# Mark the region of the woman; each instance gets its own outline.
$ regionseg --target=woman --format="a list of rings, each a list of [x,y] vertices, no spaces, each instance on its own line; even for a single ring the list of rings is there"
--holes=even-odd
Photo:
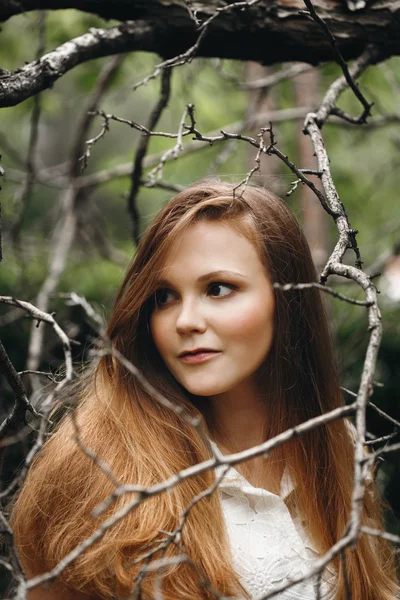
[[[241,197],[234,197],[233,186],[215,181],[202,181],[185,189],[168,203],[145,234],[119,292],[107,331],[115,355],[105,354],[85,377],[76,418],[82,442],[109,466],[118,482],[150,486],[211,457],[214,448],[226,454],[252,447],[308,419],[344,405],[320,292],[316,289],[281,291],[271,284],[316,281],[316,275],[308,246],[297,222],[283,202],[266,190],[248,186]],[[207,471],[139,504],[64,570],[51,590],[35,589],[30,598],[128,598],[154,598],[157,584],[166,600],[216,598],[215,590],[226,597],[256,597],[307,571],[313,558],[325,553],[343,535],[349,518],[353,476],[353,442],[349,424],[342,419],[319,428],[229,472],[218,491],[193,504],[175,544],[163,544],[167,533],[175,530],[186,507],[215,482],[215,474]],[[14,507],[13,522],[15,537],[28,577],[50,570],[105,520],[133,499],[125,493],[95,520],[90,513],[114,491],[115,483],[76,445],[74,422],[65,418],[34,464]],[[392,554],[386,540],[363,535],[354,550],[347,550],[344,562],[337,558],[324,571],[319,597],[315,578],[281,592],[281,599],[346,598],[346,586],[350,586],[352,600],[394,600],[397,591]],[[363,522],[372,527],[382,528],[380,497],[371,479],[365,494]],[[138,367],[150,384],[179,410],[173,410],[158,402],[117,357],[117,351]],[[150,561],[168,559],[158,576]],[[201,426],[196,428],[189,420],[201,416]]]

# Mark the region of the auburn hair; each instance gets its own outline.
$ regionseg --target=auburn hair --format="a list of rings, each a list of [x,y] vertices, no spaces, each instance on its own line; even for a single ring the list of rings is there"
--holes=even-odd
[[[298,222],[283,201],[264,188],[248,186],[240,197],[234,197],[234,185],[206,179],[186,188],[166,204],[142,238],[118,294],[106,332],[112,346],[135,365],[155,389],[182,411],[173,411],[156,401],[140,382],[117,359],[105,354],[89,367],[82,379],[75,416],[83,443],[107,464],[119,482],[150,486],[211,457],[207,426],[200,403],[177,383],[160,358],[151,337],[149,323],[157,281],[170,247],[188,227],[202,219],[228,222],[255,245],[272,282],[284,283],[316,282],[317,278],[309,248]],[[130,494],[124,494],[99,517],[93,519],[92,512],[115,489],[112,480],[76,445],[74,423],[68,414],[60,423],[33,464],[12,509],[12,527],[22,563],[31,575],[49,571],[114,513],[133,499]],[[324,304],[319,289],[281,291],[275,288],[274,339],[261,374],[265,378],[266,440],[291,427],[344,405]],[[175,530],[181,514],[196,496],[214,484],[216,474],[208,472],[181,482],[167,493],[148,498],[113,526],[58,576],[63,585],[106,599],[127,597],[136,584],[146,599],[152,596],[157,573],[151,570],[139,576],[149,550],[161,547],[165,532]],[[304,518],[308,533],[322,554],[343,536],[349,519],[353,483],[354,443],[347,423],[342,419],[317,428],[277,449],[274,454],[289,470],[294,486],[290,507]],[[166,600],[214,599],[213,589],[225,596],[248,596],[233,566],[218,492],[193,505],[182,531],[180,542],[154,553],[153,559],[175,557],[183,550],[189,558],[187,562],[171,561],[162,569],[162,591]],[[392,548],[383,538],[362,535],[354,549],[345,550],[346,567],[352,600],[393,600],[398,590]],[[382,500],[372,479],[365,492],[362,524],[382,529]],[[336,600],[347,598],[343,562],[338,557],[333,561],[337,573]],[[182,413],[202,419],[202,427],[195,428]]]

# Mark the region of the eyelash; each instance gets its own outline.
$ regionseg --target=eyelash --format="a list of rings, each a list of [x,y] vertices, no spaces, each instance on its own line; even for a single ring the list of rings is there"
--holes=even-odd
[[[162,308],[168,304],[168,302],[164,303],[160,303],[159,298],[163,293],[172,292],[168,288],[164,288],[156,291],[154,297],[154,303],[156,308]],[[228,288],[232,291],[237,289],[237,286],[229,283],[223,282],[213,282],[208,285],[208,293],[213,286],[220,286]],[[223,298],[228,297],[232,294],[228,293],[221,296],[213,296],[216,298]]]

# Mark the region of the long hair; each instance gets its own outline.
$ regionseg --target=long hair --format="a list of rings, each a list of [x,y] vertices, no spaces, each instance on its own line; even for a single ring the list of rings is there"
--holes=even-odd
[[[282,284],[316,281],[316,273],[307,243],[294,216],[282,201],[265,189],[248,186],[241,197],[234,198],[232,185],[209,179],[191,185],[167,203],[144,235],[117,296],[106,333],[114,348],[141,370],[148,382],[182,411],[172,411],[155,400],[144,387],[120,362],[108,354],[87,370],[75,415],[83,442],[107,464],[119,482],[148,486],[165,480],[185,468],[208,459],[211,455],[201,404],[177,383],[159,356],[152,339],[149,324],[154,295],[168,249],[190,225],[204,219],[228,222],[255,245],[271,280]],[[173,558],[184,551],[189,561],[170,561],[162,570],[162,591],[166,600],[213,599],[212,588],[225,596],[246,595],[233,568],[218,492],[194,504],[183,527],[180,543],[161,550],[166,531],[174,531],[185,508],[215,481],[215,473],[207,472],[177,484],[171,491],[146,500],[108,531],[60,574],[60,580],[68,587],[88,592],[102,598],[127,597],[136,582],[146,599],[152,597],[155,574],[152,570],[137,579],[149,550],[156,550],[152,559]],[[122,496],[98,519],[91,518],[92,510],[115,489],[112,482],[74,442],[74,424],[67,416],[56,430],[31,468],[13,509],[12,525],[22,561],[29,573],[37,574],[51,569],[104,521],[133,498],[128,494]],[[297,424],[344,405],[339,383],[325,309],[318,289],[275,291],[274,340],[262,370],[267,417],[266,440]],[[323,554],[343,536],[349,518],[353,482],[354,444],[345,420],[321,426],[279,448],[275,453],[288,469],[294,484],[292,509],[301,515],[317,548]],[[362,536],[354,550],[345,551],[347,574],[353,600],[393,600],[397,591],[393,554],[385,539]],[[366,487],[362,523],[375,528],[382,528],[381,499],[373,481]],[[346,587],[342,561],[335,559],[337,575],[336,600],[344,600]],[[183,415],[203,418],[204,428],[194,428]]]

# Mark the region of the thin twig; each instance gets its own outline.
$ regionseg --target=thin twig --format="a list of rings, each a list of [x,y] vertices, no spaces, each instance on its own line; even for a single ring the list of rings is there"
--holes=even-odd
[[[310,282],[312,283],[285,284],[273,283],[273,287],[285,291],[293,289],[318,289],[339,299],[344,301],[355,305],[367,307],[372,306],[372,301],[362,301],[356,300],[346,296],[327,286],[316,282]]]
[[[38,308],[46,312],[49,305],[49,298],[56,288],[67,263],[67,259],[78,227],[78,206],[82,211],[82,205],[87,196],[76,184],[80,174],[80,158],[86,134],[93,120],[93,115],[98,103],[112,82],[121,64],[122,57],[118,56],[110,59],[105,66],[98,79],[97,84],[89,98],[87,104],[77,125],[69,155],[68,178],[67,186],[61,200],[62,211],[54,232],[48,273],[39,291],[36,301]],[[41,356],[43,340],[43,330],[32,327],[28,353],[27,370],[38,370]],[[35,385],[34,379],[30,382]]]
[[[274,449],[279,447],[290,440],[298,437],[315,428],[346,417],[354,413],[356,405],[352,404],[338,408],[300,424],[259,445],[241,452],[224,456],[223,462],[215,458],[206,461],[186,468],[165,481],[146,488],[141,486],[133,485],[126,485],[114,492],[113,499],[126,494],[134,494],[134,498],[105,521],[99,527],[92,535],[79,544],[67,555],[49,572],[33,578],[27,582],[26,589],[31,589],[46,582],[54,581],[66,567],[78,558],[86,549],[102,538],[107,531],[148,498],[153,497],[167,491],[187,479],[203,473],[220,465],[233,466],[249,460],[258,456],[265,456]],[[342,539],[325,555],[319,560],[315,562],[315,566],[310,575],[315,574],[353,541],[349,536]],[[104,503],[96,510],[97,515],[102,512],[110,503]],[[293,583],[304,580],[307,575]]]
[[[318,14],[315,9],[311,0],[304,0],[304,2],[307,7],[312,18],[323,30],[332,48],[336,60],[340,66],[347,84],[352,90],[364,108],[362,115],[358,118],[358,123],[364,123],[370,114],[372,104],[368,102],[359,89],[350,72],[346,62],[343,57],[336,43],[336,41],[325,22]]]
[[[135,156],[131,177],[131,184],[128,199],[128,213],[131,214],[133,239],[137,247],[139,240],[140,227],[138,210],[136,204],[136,200],[141,184],[141,180],[143,172],[143,161],[145,157],[150,139],[149,135],[143,135],[140,140]],[[167,106],[170,98],[172,69],[165,68],[162,74],[160,96],[149,118],[147,127],[150,131],[155,128],[164,110]]]
[[[36,155],[39,132],[39,125],[41,114],[41,94],[36,94],[33,99],[33,109],[31,115],[30,132],[26,162],[26,171],[25,178],[21,186],[16,195],[15,199],[17,203],[19,212],[10,229],[10,235],[15,252],[22,258],[20,240],[21,230],[33,191],[36,175],[37,168],[36,161]],[[41,10],[39,14],[39,41],[36,53],[36,60],[40,59],[45,50],[46,18],[46,11]]]

